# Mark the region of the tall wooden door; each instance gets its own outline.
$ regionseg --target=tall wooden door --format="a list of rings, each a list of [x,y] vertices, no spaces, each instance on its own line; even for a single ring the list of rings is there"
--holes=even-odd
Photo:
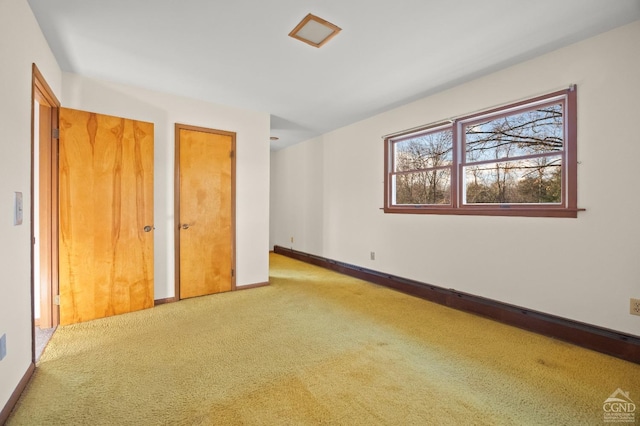
[[[37,318],[39,327],[44,329],[53,327],[51,297],[52,268],[54,261],[52,254],[53,245],[52,232],[52,199],[52,165],[54,157],[52,131],[52,107],[38,98],[35,107],[39,108],[38,121],[38,136],[37,140],[38,170],[38,231],[35,238],[37,242],[36,246],[38,263],[37,267],[38,274],[34,276],[34,286],[39,286],[39,300],[33,302],[39,304],[39,310],[40,314]]]
[[[181,299],[228,291],[234,289],[234,215],[235,133],[214,130],[176,124],[176,257],[176,292]]]
[[[116,117],[62,108],[60,113],[59,190],[60,230],[59,246],[60,270],[60,324],[69,324],[148,308],[154,306],[153,277],[153,168],[154,131],[153,124]]]
[[[34,134],[34,141],[35,145],[34,156],[38,155],[38,183],[34,182],[34,189],[38,189],[35,196],[38,200],[37,211],[34,206],[34,285],[38,287],[38,297],[34,302],[39,306],[38,326],[43,329],[50,328],[58,325],[58,311],[54,308],[52,294],[58,294],[57,279],[57,208],[57,200],[54,195],[57,191],[57,140],[54,139],[52,130],[54,121],[57,127],[57,107],[50,104],[38,90],[34,108],[38,108],[37,123],[38,135]]]

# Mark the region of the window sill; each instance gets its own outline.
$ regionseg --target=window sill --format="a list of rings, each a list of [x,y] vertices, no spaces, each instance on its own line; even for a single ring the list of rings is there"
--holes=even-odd
[[[425,214],[448,215],[464,215],[487,216],[504,216],[527,217],[547,217],[570,218],[577,218],[578,212],[586,210],[581,208],[574,209],[560,208],[537,208],[513,206],[505,207],[465,207],[459,208],[414,206],[416,207],[387,207],[383,208],[384,213],[398,214]]]

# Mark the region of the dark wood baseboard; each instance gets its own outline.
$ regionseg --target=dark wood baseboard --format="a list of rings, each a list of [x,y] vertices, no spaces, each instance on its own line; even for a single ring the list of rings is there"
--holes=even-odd
[[[270,284],[270,282],[263,282],[261,283],[257,283],[246,285],[238,286],[237,285],[235,290],[243,290],[256,288],[261,287],[269,286]]]
[[[443,305],[489,318],[510,325],[551,337],[629,361],[640,364],[640,337],[556,316],[478,296],[432,285],[341,262],[275,245],[274,252],[292,258],[384,286]]]
[[[178,301],[178,298],[174,297],[170,297],[172,298],[168,298],[158,299],[154,300],[154,306],[170,303]]]
[[[8,419],[11,412],[17,403],[22,393],[26,387],[33,374],[35,370],[35,365],[32,361],[29,366],[27,370],[20,381],[6,404],[0,413],[0,425],[4,425]]]

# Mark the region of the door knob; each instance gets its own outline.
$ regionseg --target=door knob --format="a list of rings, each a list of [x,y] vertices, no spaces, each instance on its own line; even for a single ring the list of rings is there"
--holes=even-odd
[[[182,229],[189,229],[190,225],[188,224],[182,224]]]
[[[148,225],[143,228],[144,232],[149,232],[154,229],[156,228]]]

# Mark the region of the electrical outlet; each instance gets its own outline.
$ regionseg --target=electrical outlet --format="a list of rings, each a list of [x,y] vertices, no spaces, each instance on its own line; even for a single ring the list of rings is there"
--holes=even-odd
[[[375,260],[375,252],[371,251],[373,252],[370,252],[370,260]]]
[[[5,358],[7,350],[6,349],[6,333],[0,337],[0,361]]]
[[[640,317],[640,299],[631,298],[630,301],[630,314],[635,315],[639,315]]]
[[[290,237],[290,242],[293,243],[294,243],[294,237],[292,237],[294,236]]]

